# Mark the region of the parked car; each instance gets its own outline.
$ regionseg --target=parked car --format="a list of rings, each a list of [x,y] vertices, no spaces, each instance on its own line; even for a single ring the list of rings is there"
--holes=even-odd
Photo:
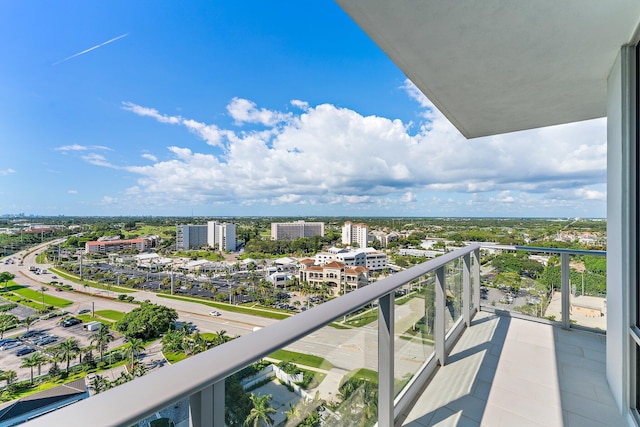
[[[89,309],[83,309],[79,311],[78,314],[83,314],[91,312],[91,310]]]
[[[83,322],[79,319],[75,318],[71,318],[64,320],[61,324],[64,328],[80,324]]]
[[[47,345],[57,341],[58,338],[54,336],[47,336],[34,342],[34,344],[41,346]]]
[[[13,349],[14,348],[22,345],[23,344],[19,341],[16,341],[12,342],[6,343],[0,347],[0,349],[4,351],[5,350]]]
[[[15,338],[8,338],[4,339],[1,339],[0,342],[0,346],[4,346],[3,345],[11,342],[15,342],[19,341]]]
[[[36,330],[31,330],[23,334],[18,338],[21,340],[23,340],[41,334],[41,332]]]
[[[23,356],[32,353],[36,351],[36,349],[32,347],[24,347],[26,348],[19,349],[16,353],[17,356]]]

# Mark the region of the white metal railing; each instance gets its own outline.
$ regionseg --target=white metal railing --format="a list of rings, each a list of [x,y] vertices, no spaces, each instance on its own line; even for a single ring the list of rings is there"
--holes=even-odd
[[[181,400],[189,398],[190,426],[223,426],[225,417],[225,379],[243,368],[317,330],[371,302],[378,300],[378,426],[391,427],[400,412],[414,401],[422,385],[421,381],[432,374],[427,370],[446,363],[447,351],[471,320],[480,305],[480,245],[473,244],[401,272],[353,292],[202,353],[82,401],[30,421],[29,426],[49,426],[54,425],[77,426],[97,425],[114,426],[129,426]],[[397,289],[430,272],[435,272],[435,357],[431,357],[398,396],[394,399],[394,296]],[[446,296],[445,279],[445,267],[449,262],[462,259],[462,278],[463,282],[462,315],[446,335],[445,324]]]

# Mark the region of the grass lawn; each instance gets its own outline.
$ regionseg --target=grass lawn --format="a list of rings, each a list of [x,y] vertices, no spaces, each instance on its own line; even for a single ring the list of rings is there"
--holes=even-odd
[[[228,311],[253,315],[263,317],[280,320],[290,317],[289,315],[264,309],[253,309],[240,306],[226,304],[195,298],[183,297],[172,295],[162,294],[158,294],[159,297],[191,302],[195,302],[201,304],[211,307]]]
[[[101,318],[91,316],[90,314],[81,314],[83,315],[79,315],[73,316],[79,319],[84,323],[88,323],[90,322],[97,321],[105,325],[110,326],[113,322],[109,320]]]
[[[45,292],[43,296],[41,292],[25,287],[20,287],[14,288],[13,292],[18,295],[31,300],[35,302],[42,302],[44,297],[44,305],[51,305],[56,307],[63,308],[73,304],[72,301],[50,295]]]
[[[99,310],[95,312],[96,315],[107,319],[115,322],[121,320],[125,315],[125,313],[119,311],[113,310]]]
[[[358,327],[370,324],[378,319],[378,308],[373,309],[368,311],[363,314],[356,316],[346,321],[345,324],[351,326]]]
[[[323,358],[318,356],[294,352],[282,349],[269,355],[268,357],[275,359],[305,366],[313,367],[326,370],[330,370],[333,366],[330,362]]]
[[[132,293],[136,291],[129,288],[124,287],[120,287],[113,285],[106,285],[93,281],[86,281],[88,280],[81,281],[78,277],[65,272],[61,270],[55,268],[51,268],[50,271],[56,274],[61,277],[71,281],[75,283],[87,286],[98,289],[109,290],[113,292],[124,293]]]
[[[360,369],[355,369],[347,373],[343,378],[342,383],[346,382],[349,379],[353,377],[362,379],[370,381],[377,384],[378,382],[378,373],[379,372],[364,368],[358,368]]]
[[[184,352],[172,353],[174,352],[163,352],[164,355],[167,360],[170,364],[174,364],[187,358],[189,357],[184,354]]]

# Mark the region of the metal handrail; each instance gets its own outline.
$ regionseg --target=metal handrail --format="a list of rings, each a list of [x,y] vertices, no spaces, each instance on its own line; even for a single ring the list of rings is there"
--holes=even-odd
[[[181,400],[189,397],[221,381],[249,365],[329,324],[339,318],[394,291],[400,287],[425,274],[433,271],[480,248],[478,243],[465,247],[395,274],[389,277],[301,313],[194,356],[182,362],[162,369],[92,397],[29,422],[30,427],[58,425],[75,426],[98,425],[131,425]]]

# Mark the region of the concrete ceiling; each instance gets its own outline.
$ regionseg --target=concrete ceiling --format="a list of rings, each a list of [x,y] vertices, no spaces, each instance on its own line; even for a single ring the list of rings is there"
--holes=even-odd
[[[341,6],[416,85],[466,137],[471,138],[606,116],[606,81],[620,47],[630,42],[640,21],[640,0],[336,0]]]

